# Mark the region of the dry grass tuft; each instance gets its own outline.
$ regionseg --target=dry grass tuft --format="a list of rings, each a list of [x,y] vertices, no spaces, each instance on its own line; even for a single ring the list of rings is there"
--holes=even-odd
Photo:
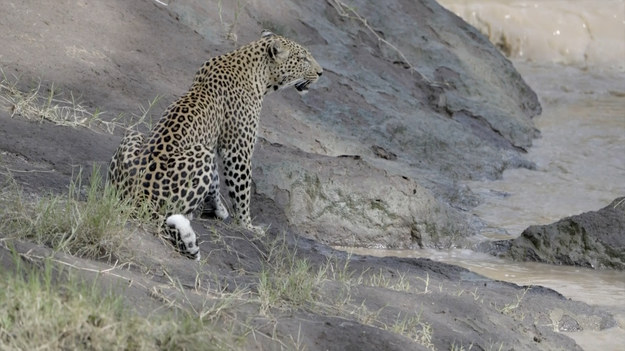
[[[128,118],[121,114],[109,119],[104,111],[97,109],[92,111],[83,104],[71,91],[67,94],[59,93],[52,83],[49,88],[44,87],[40,80],[32,89],[20,89],[19,77],[8,77],[0,67],[0,106],[9,112],[11,117],[18,116],[30,120],[42,122],[47,121],[57,125],[72,127],[84,127],[97,132],[105,132],[111,134],[118,128],[128,130],[144,127],[150,130],[151,126],[149,115],[152,109],[160,99],[159,95],[149,101],[147,107],[139,106],[140,114],[133,114]]]
[[[120,295],[104,291],[96,282],[88,284],[62,272],[53,272],[52,266],[49,262],[44,264],[42,269],[27,270],[20,267],[20,259],[16,255],[15,260],[18,269],[14,272],[3,271],[0,266],[0,342],[3,350],[107,350],[111,349],[140,350],[230,350],[234,344],[229,338],[229,334],[211,324],[207,324],[195,316],[176,310],[163,311],[159,314],[143,317],[136,314],[133,309],[125,306]]]
[[[119,200],[113,188],[104,184],[98,168],[94,166],[89,185],[83,188],[80,173],[72,182],[66,195],[47,195],[37,199],[26,199],[19,187],[11,177],[6,178],[0,186],[0,231],[4,237],[33,241],[50,247],[56,250],[83,257],[99,259],[129,258],[127,225],[135,208],[128,202]]]

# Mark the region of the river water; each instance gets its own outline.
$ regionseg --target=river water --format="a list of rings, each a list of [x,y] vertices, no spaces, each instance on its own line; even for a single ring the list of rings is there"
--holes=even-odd
[[[543,114],[535,118],[535,125],[541,132],[526,157],[536,164],[536,170],[514,169],[505,171],[501,180],[492,181],[474,181],[466,184],[483,200],[472,212],[486,223],[482,234],[487,238],[497,239],[517,237],[528,225],[552,223],[564,217],[604,207],[617,197],[625,195],[625,0],[553,0],[531,1],[507,0],[439,0],[442,4],[478,28],[505,51],[528,84],[536,91],[543,107]],[[623,350],[625,343],[625,273],[532,263],[515,263],[467,250],[389,250],[349,249],[356,253],[386,256],[425,257],[462,266],[494,279],[509,281],[521,285],[542,285],[556,290],[570,298],[591,304],[609,307],[619,322],[617,327],[602,331],[586,331],[567,334],[586,350]]]

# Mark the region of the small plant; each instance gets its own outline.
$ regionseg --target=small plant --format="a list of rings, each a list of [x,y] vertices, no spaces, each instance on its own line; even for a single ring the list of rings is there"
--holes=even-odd
[[[83,126],[88,128],[92,128],[98,126],[103,127],[111,132],[114,127],[107,122],[101,119],[102,112],[98,110],[91,112],[79,102],[71,92],[68,98],[61,98],[55,88],[54,84],[50,85],[46,93],[41,81],[32,89],[24,91],[17,87],[19,79],[16,77],[10,79],[1,68],[0,73],[2,77],[0,81],[0,103],[10,112],[11,116],[19,115],[26,119],[40,121],[46,120],[55,124],[60,125],[74,127]]]
[[[15,238],[32,240],[37,243],[44,244],[56,250],[91,258],[113,258],[128,257],[127,243],[129,242],[126,225],[135,208],[128,202],[119,200],[114,189],[103,183],[99,168],[94,166],[88,187],[83,188],[81,171],[71,183],[67,195],[63,196],[51,194],[35,200],[26,200],[12,178],[7,179],[0,192],[0,230],[4,236]]]
[[[487,349],[485,350],[488,351],[502,351],[504,348],[504,344],[505,343],[501,342],[498,344],[491,341],[489,344]]]
[[[506,304],[503,308],[499,309],[500,312],[506,315],[511,315],[515,317],[519,317],[520,319],[524,319],[524,315],[522,313],[521,315],[517,315],[517,309],[518,309],[526,294],[531,288],[531,286],[527,286],[522,292],[521,294],[517,294],[516,296],[516,300],[510,303]]]
[[[430,280],[429,277],[429,273],[426,272],[426,278],[424,278],[416,277],[424,283],[424,288],[422,292],[419,293],[426,294],[427,294],[431,291],[427,290],[429,289],[429,284]]]
[[[399,273],[397,278],[387,277],[381,269],[378,273],[370,275],[364,279],[363,284],[376,287],[381,287],[397,291],[402,291],[406,292],[410,291],[411,286],[409,281],[406,278],[405,274]]]
[[[459,345],[454,342],[453,342],[450,347],[450,351],[468,351],[472,350],[473,346],[473,344],[472,343],[468,345],[467,349],[462,343]]]
[[[326,279],[341,282],[345,284],[351,284],[353,279],[353,273],[349,269],[349,264],[351,257],[350,253],[347,258],[342,263],[335,257],[329,257],[325,263],[319,267],[316,280],[319,282],[321,282]]]
[[[145,129],[150,130],[152,129],[152,119],[148,118],[150,114],[154,108],[158,103],[162,97],[157,94],[152,100],[148,100],[147,108],[142,105],[139,106],[140,114],[132,114],[130,120],[125,129],[130,130],[138,129],[141,127],[145,127]],[[119,115],[114,121],[116,122],[124,116]]]
[[[18,115],[26,119],[36,121],[47,121],[58,125],[72,127],[84,127],[96,131],[103,131],[112,135],[116,128],[133,129],[144,125],[151,130],[151,122],[147,117],[161,97],[157,96],[148,102],[148,107],[139,106],[140,114],[133,114],[125,126],[121,121],[125,116],[121,114],[109,121],[102,118],[107,114],[97,108],[91,111],[81,103],[80,99],[76,98],[72,92],[65,94],[59,93],[53,83],[46,89],[40,80],[35,87],[29,90],[24,90],[18,87],[19,77],[8,77],[0,67],[0,106],[7,110],[12,117]]]
[[[131,308],[123,304],[122,295],[104,291],[96,282],[88,284],[68,272],[60,271],[49,261],[44,261],[41,268],[27,269],[22,267],[21,258],[15,255],[14,261],[17,268],[13,271],[4,270],[0,266],[0,344],[3,350],[33,350],[37,349],[56,350],[105,350],[110,349],[143,350],[170,350],[174,349],[197,350],[231,350],[235,344],[230,333],[204,321],[193,314],[182,311],[162,311],[157,315],[140,316]]]
[[[259,274],[258,293],[261,305],[261,314],[267,314],[272,307],[279,306],[303,306],[314,302],[315,298],[314,293],[316,285],[316,280],[308,261],[297,257],[297,251],[289,248],[284,238],[277,238],[270,245],[265,261],[265,266]]]
[[[218,8],[219,18],[222,25],[226,31],[226,39],[230,40],[234,43],[237,43],[238,37],[236,33],[241,12],[247,3],[240,0],[236,0],[236,3],[233,15],[232,23],[226,23],[224,19],[223,12],[223,7],[222,0],[218,0]]]
[[[393,324],[385,327],[385,329],[398,334],[406,336],[431,350],[435,350],[434,344],[432,342],[432,328],[430,324],[426,323],[421,320],[421,313],[408,316],[398,314],[397,318]]]
[[[349,312],[349,315],[354,318],[359,322],[366,325],[374,326],[379,327],[379,317],[381,313],[384,309],[384,307],[374,311],[370,310],[366,305],[364,300],[362,303],[355,308]]]

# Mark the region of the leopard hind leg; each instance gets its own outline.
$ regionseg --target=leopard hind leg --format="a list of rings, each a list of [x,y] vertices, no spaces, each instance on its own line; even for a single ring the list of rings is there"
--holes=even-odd
[[[210,173],[210,180],[211,178],[208,194],[204,202],[202,212],[205,213],[214,213],[215,216],[222,220],[228,219],[229,215],[228,211],[221,198],[220,189],[220,181],[218,167],[217,162],[214,162],[213,169]]]
[[[169,203],[170,209],[161,209],[161,213],[166,213],[166,219],[163,227],[166,234],[180,253],[187,257],[198,260],[200,256],[198,242],[198,237],[191,226],[190,220],[208,196],[212,182],[212,175],[216,173],[214,169],[215,161],[215,154],[200,144],[152,161],[158,163],[154,168],[158,170],[155,177],[160,179],[162,185],[155,189],[154,179],[141,183],[151,189],[153,201]]]
[[[111,185],[115,186],[118,190],[122,190],[123,195],[127,196],[131,186],[133,183],[133,179],[136,175],[138,171],[136,166],[135,160],[139,160],[140,155],[145,139],[143,135],[139,132],[131,131],[125,135],[113,156],[109,165],[108,172],[108,180]]]

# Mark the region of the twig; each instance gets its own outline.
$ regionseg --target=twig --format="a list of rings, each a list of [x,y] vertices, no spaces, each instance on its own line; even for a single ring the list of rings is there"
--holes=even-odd
[[[110,272],[118,268],[118,261],[115,262],[114,266],[106,269],[97,269],[82,267],[60,260],[54,258],[41,256],[30,254],[31,250],[27,251],[29,252],[23,253],[17,253],[22,257],[32,262],[36,259],[42,261],[47,259],[51,261],[75,269],[95,273],[108,275],[128,281],[129,285],[135,283],[142,288],[147,289],[147,286],[140,283],[136,282],[129,278],[119,274]],[[123,267],[125,264],[120,265]]]
[[[396,52],[400,57],[406,64],[411,72],[415,72],[425,81],[429,84],[433,84],[429,79],[419,72],[416,69],[410,62],[401,50],[387,40],[381,37],[369,24],[366,18],[362,17],[353,7],[348,6],[340,0],[327,0],[330,4],[337,12],[339,16],[359,21],[367,30],[373,34],[378,41],[386,45]]]

